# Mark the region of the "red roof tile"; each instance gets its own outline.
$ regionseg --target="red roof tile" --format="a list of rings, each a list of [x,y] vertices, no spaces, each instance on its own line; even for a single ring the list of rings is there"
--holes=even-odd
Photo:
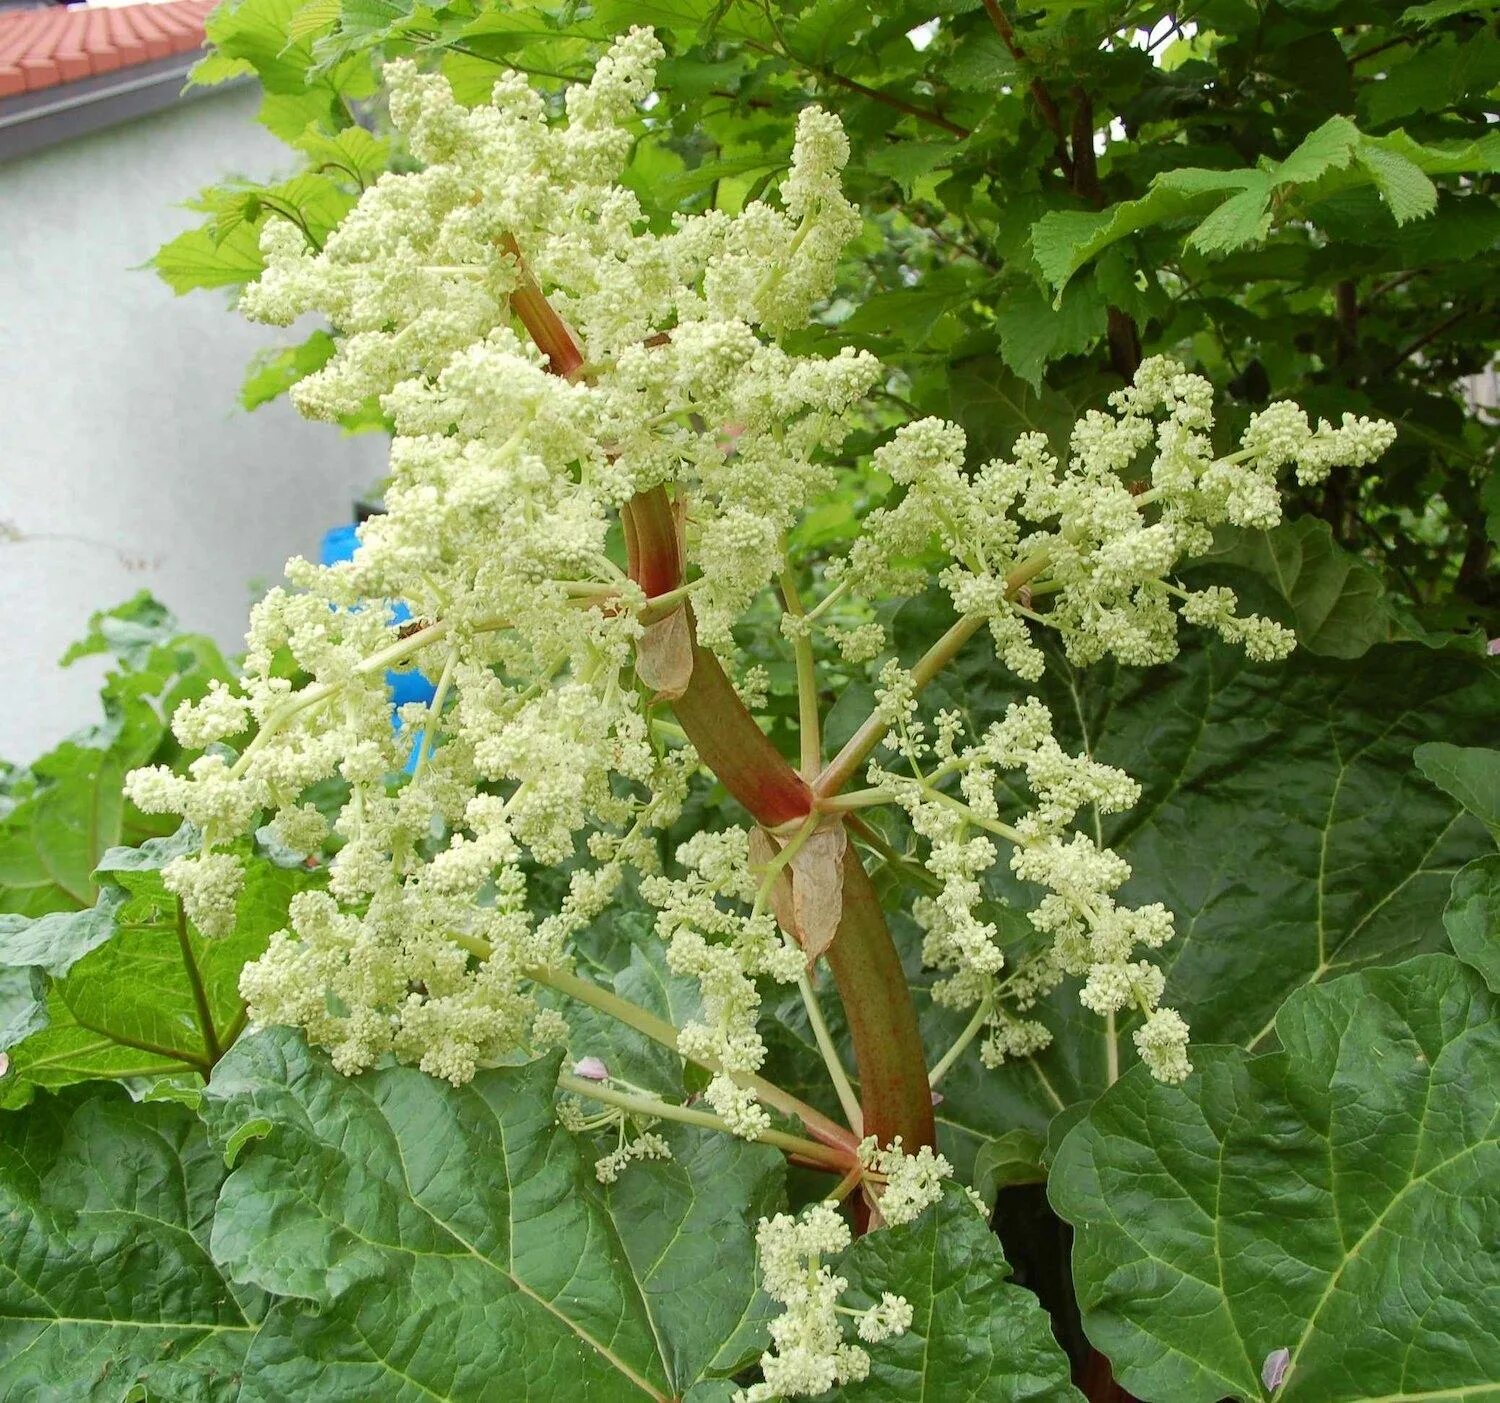
[[[198,49],[204,43],[204,21],[217,0],[170,0],[166,3],[144,3],[115,7],[48,8],[0,13],[0,100]]]

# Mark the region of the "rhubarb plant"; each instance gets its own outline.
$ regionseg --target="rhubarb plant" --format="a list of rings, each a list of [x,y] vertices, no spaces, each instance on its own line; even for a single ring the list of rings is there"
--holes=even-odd
[[[328,874],[285,893],[286,920],[238,974],[250,1033],[206,1057],[201,1088],[166,1081],[134,1112],[113,1088],[74,1089],[0,1128],[12,1153],[0,1175],[18,1267],[0,1295],[13,1396],[536,1399],[1067,1398],[1101,1396],[1096,1364],[1074,1367],[986,1223],[996,1186],[1049,1175],[1056,1209],[1078,1229],[1074,1273],[1088,1336],[1142,1397],[1339,1400],[1500,1395],[1493,1224],[1497,1121],[1490,869],[1467,867],[1452,956],[1430,900],[1483,845],[1484,826],[1409,771],[1412,739],[1480,740],[1494,682],[1466,655],[1325,670],[1309,699],[1290,628],[1202,567],[1220,527],[1266,533],[1282,521],[1282,491],[1374,465],[1397,430],[1352,412],[1331,423],[1276,401],[1226,438],[1208,381],[1160,355],[1076,423],[1061,454],[1038,432],[979,462],[957,423],[887,417],[892,378],[866,349],[811,353],[801,339],[863,223],[841,188],[850,146],[835,115],[807,105],[775,194],[654,224],[621,176],[663,47],[635,28],[555,105],[513,71],[469,107],[442,77],[394,60],[381,77],[404,166],[376,177],[326,234],[270,218],[242,309],[258,321],[328,320],[330,355],[290,391],[307,417],[345,422],[375,401],[394,428],[384,513],[365,522],[353,560],[324,568],[298,559],[253,611],[242,672],[174,708],[171,727],[193,760],[138,767],[125,786],[134,808],[184,825],[132,863],[201,943],[241,942],[266,849]],[[1225,928],[1213,910],[1258,882],[1294,889],[1315,851],[1314,944],[1291,958],[1250,915]],[[1363,845],[1389,855],[1367,873],[1343,829],[1366,822],[1382,788],[1412,801]],[[834,550],[804,528],[831,501],[872,500]],[[795,729],[772,727],[765,658],[784,658],[795,685]],[[391,713],[390,668],[427,671],[436,695]],[[1195,1002],[1238,1046],[1194,1046]],[[1111,742],[1108,690],[1136,687],[1118,702],[1133,743]],[[1371,716],[1395,684],[1421,694],[1405,712]],[[1128,772],[1155,749],[1178,759],[1173,776]],[[21,969],[35,924],[7,935]]]

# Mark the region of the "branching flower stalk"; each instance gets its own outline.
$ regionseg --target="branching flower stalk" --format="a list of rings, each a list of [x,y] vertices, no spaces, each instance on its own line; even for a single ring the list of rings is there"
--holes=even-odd
[[[420,169],[381,176],[318,250],[282,220],[265,228],[266,272],[242,300],[250,317],[282,324],[319,311],[340,334],[336,355],[292,391],[305,415],[333,420],[376,398],[395,426],[386,513],[363,524],[354,560],[323,568],[298,560],[252,614],[244,680],[176,713],[179,740],[203,752],[183,777],[161,767],[135,772],[128,793],[143,810],[178,813],[202,831],[202,849],[163,874],[204,932],[229,928],[240,878],[229,844],[265,822],[286,847],[310,854],[335,839],[328,889],[296,896],[287,929],[241,977],[253,1021],[294,1025],[351,1075],[390,1055],[458,1084],[499,1060],[571,1041],[556,995],[619,1019],[709,1073],[700,1108],[573,1072],[561,1081],[579,1133],[614,1132],[604,1174],[666,1151],[651,1123],[673,1119],[773,1145],[830,1173],[833,1199],[857,1202],[859,1226],[906,1221],[934,1201],[951,1169],[935,1149],[932,1087],[977,1044],[984,1065],[1037,1054],[1051,1036],[1034,1009],[1065,980],[1101,1019],[1135,1011],[1134,1045],[1152,1074],[1172,1082],[1188,1075],[1187,1028],[1148,957],[1173,936],[1170,912],[1115,901],[1130,868],[1076,819],[1133,805],[1139,786],[1120,770],[1062,749],[1043,703],[1024,692],[1046,666],[1033,634],[1045,628],[1074,663],[1160,664],[1175,655],[1180,622],[1211,629],[1258,660],[1285,657],[1293,637],[1219,588],[1189,589],[1178,573],[1223,524],[1266,530],[1280,521],[1279,472],[1305,483],[1372,460],[1392,439],[1390,425],[1353,417],[1313,426],[1294,404],[1270,405],[1226,454],[1216,453],[1210,386],[1160,357],[1075,426],[1064,462],[1040,434],[1022,435],[1007,458],[973,465],[962,429],[933,418],[903,425],[873,456],[895,488],[844,556],[818,562],[788,556],[799,520],[838,488],[836,461],[883,373],[867,352],[799,357],[780,345],[831,291],[840,252],[862,225],[839,185],[849,146],[835,117],[805,108],[779,202],[682,217],[655,234],[619,177],[661,48],[647,30],[619,38],[558,120],[518,73],[500,78],[490,104],[465,110],[443,80],[400,61],[385,68],[392,118]],[[809,1393],[860,1377],[869,1360],[841,1334],[838,1279],[822,1260],[849,1237],[838,1208],[761,1225],[765,1285],[786,1307],[751,1399]],[[677,1027],[577,972],[577,947],[630,878],[651,907],[669,971],[698,983],[698,1009]],[[969,1016],[962,1035],[928,1062],[897,942],[852,836],[919,875],[923,962],[941,973],[934,997]],[[764,1078],[761,1003],[773,985],[798,987],[846,1126]],[[797,680],[798,758],[788,760],[761,726],[759,685],[734,632],[773,591]],[[923,690],[969,646],[988,646],[1017,682],[1015,704],[978,735],[954,712],[924,710]],[[876,708],[825,763],[818,672],[832,652],[875,684]],[[874,607],[939,586],[954,619],[908,667],[874,621]],[[983,915],[984,878],[1005,852],[1013,874],[1040,891],[1024,956]],[[682,839],[683,807],[706,769],[738,807]],[[391,712],[386,670],[435,664],[438,697]],[[851,1078],[813,990],[817,965],[830,970],[854,1057]],[[906,817],[917,856],[894,852],[858,815],[881,804]],[[904,1329],[910,1310],[894,1296],[858,1321],[866,1343]],[[308,791],[333,778],[349,790],[330,827]],[[535,873],[567,870],[567,893],[543,904]],[[416,772],[393,784],[421,733]],[[286,653],[310,681],[287,680]]]

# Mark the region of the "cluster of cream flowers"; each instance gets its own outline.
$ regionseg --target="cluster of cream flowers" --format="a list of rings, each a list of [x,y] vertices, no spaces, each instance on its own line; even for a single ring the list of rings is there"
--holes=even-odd
[[[925,932],[923,962],[946,973],[933,992],[938,1002],[957,1008],[979,1007],[986,1034],[979,1053],[986,1066],[1039,1051],[1050,1043],[1051,1031],[1038,1021],[1019,1016],[1071,975],[1083,979],[1080,1001],[1101,1016],[1133,1006],[1146,1018],[1135,1034],[1136,1047],[1156,1077],[1179,1082],[1189,1073],[1186,1025],[1174,1010],[1157,1007],[1165,982],[1159,969],[1133,956],[1138,948],[1157,949],[1173,936],[1172,916],[1159,902],[1136,908],[1120,907],[1111,895],[1131,874],[1122,858],[1072,826],[1081,811],[1092,806],[1101,814],[1127,810],[1139,797],[1139,785],[1119,769],[1065,751],[1053,735],[1051,713],[1038,699],[1016,703],[973,744],[961,746],[962,717],[942,711],[931,728],[904,713],[889,742],[908,763],[910,774],[871,763],[870,781],[909,814],[915,832],[931,846],[926,865],[941,885],[936,894],[918,899],[913,913]],[[1007,962],[998,928],[978,915],[984,896],[982,877],[998,860],[995,836],[1010,845],[1010,868],[1019,878],[1048,889],[1028,918],[1049,943],[1002,979]],[[999,799],[1007,772],[1023,774],[1032,803],[1013,823],[1002,820]]]
[[[871,512],[847,560],[835,562],[828,577],[872,599],[919,592],[926,585],[933,544],[951,561],[938,577],[960,615],[986,620],[1003,663],[1027,682],[1041,678],[1045,661],[1027,625],[1037,623],[1058,633],[1069,660],[1084,666],[1110,655],[1135,666],[1162,663],[1176,655],[1178,617],[1211,628],[1258,660],[1283,659],[1295,644],[1292,632],[1261,616],[1236,616],[1236,598],[1227,588],[1187,591],[1170,578],[1182,560],[1208,550],[1217,525],[1267,530],[1282,520],[1276,473],[1292,462],[1302,483],[1320,482],[1335,465],[1364,465],[1395,439],[1391,424],[1347,415],[1337,429],[1323,421],[1314,430],[1298,406],[1277,402],[1253,417],[1237,450],[1221,457],[1212,450],[1213,396],[1210,383],[1163,356],[1143,361],[1132,384],[1110,396],[1111,413],[1090,410],[1075,426],[1065,467],[1038,433],[1022,434],[1009,457],[966,471],[966,437],[959,426],[931,418],[907,424],[873,456],[904,492],[895,506]],[[1052,602],[1044,615],[1028,607],[1046,594]]]
[[[1217,525],[1269,529],[1282,518],[1276,473],[1290,463],[1303,483],[1319,482],[1335,465],[1368,463],[1394,440],[1392,425],[1347,415],[1340,426],[1311,425],[1298,407],[1281,402],[1252,417],[1237,451],[1214,455],[1212,386],[1159,356],[1143,363],[1132,385],[1110,396],[1111,413],[1089,412],[1074,429],[1065,469],[1039,434],[1022,435],[1010,456],[966,472],[966,438],[958,426],[931,418],[904,426],[874,459],[904,491],[894,506],[872,512],[850,554],[827,572],[840,588],[872,599],[923,588],[934,544],[950,562],[938,576],[960,616],[985,620],[1002,661],[1026,682],[1040,679],[1046,663],[1031,626],[1054,630],[1071,662],[1085,666],[1111,654],[1126,664],[1159,664],[1177,655],[1179,618],[1212,629],[1259,661],[1282,659],[1295,644],[1293,632],[1265,617],[1238,614],[1234,592],[1219,585],[1190,592],[1171,578],[1182,559],[1207,550]],[[1082,978],[1081,1003],[1102,1016],[1133,1008],[1143,1017],[1132,1040],[1155,1077],[1178,1082],[1189,1074],[1188,1027],[1177,1011],[1159,1006],[1165,977],[1137,951],[1158,949],[1174,934],[1171,915],[1161,904],[1123,908],[1111,896],[1131,875],[1128,863],[1072,826],[1083,810],[1112,814],[1135,804],[1140,788],[1129,776],[1086,755],[1067,755],[1053,736],[1050,712],[1036,697],[1015,705],[974,744],[963,746],[960,714],[921,718],[915,673],[888,659],[878,675],[877,704],[890,750],[905,769],[872,761],[868,782],[908,813],[940,891],[916,904],[927,964],[947,972],[935,995],[951,1007],[978,1007],[986,1035],[979,1051],[986,1066],[1033,1054],[1051,1042],[1048,1028],[1023,1014],[1069,976]],[[992,834],[1011,844],[1010,868],[1019,878],[1048,889],[1029,919],[1049,943],[1001,980],[1006,961],[996,926],[979,918],[983,874],[999,860]],[[1033,803],[1014,823],[1002,821],[997,789],[1005,772],[1023,772]],[[858,650],[880,649],[884,639],[862,636]]]
[[[683,1054],[719,1067],[704,1091],[705,1099],[735,1132],[750,1138],[770,1125],[769,1117],[734,1074],[758,1072],[767,1052],[757,1027],[761,1002],[757,976],[793,985],[806,966],[803,951],[782,934],[772,913],[757,906],[759,884],[749,858],[747,829],[734,828],[721,832],[699,832],[677,849],[676,857],[687,873],[677,880],[658,874],[643,879],[640,892],[658,911],[657,933],[668,942],[667,959],[672,972],[697,979],[703,997],[700,1012],[679,1031],[678,1044]]]
[[[464,109],[443,80],[400,62],[386,67],[392,117],[423,169],[384,175],[316,252],[290,224],[272,221],[263,238],[268,267],[242,298],[249,316],[280,323],[321,311],[342,334],[337,355],[293,391],[305,415],[335,418],[376,396],[395,424],[385,514],[364,524],[355,560],[323,569],[300,560],[253,611],[243,687],[182,708],[173,721],[183,744],[209,748],[182,776],[158,767],[131,776],[130,797],[146,811],[180,813],[204,833],[204,855],[176,863],[168,878],[205,931],[233,920],[234,861],[217,849],[265,818],[282,844],[312,852],[330,835],[305,791],[330,777],[348,782],[328,893],[299,897],[289,927],[242,977],[254,1019],[299,1026],[351,1073],[389,1052],[458,1083],[504,1052],[545,1042],[527,973],[569,965],[569,938],[609,904],[626,865],[655,870],[654,832],[675,821],[697,762],[690,749],[663,747],[648,723],[651,693],[635,672],[645,596],[612,556],[611,532],[624,502],[664,483],[675,490],[700,642],[731,651],[730,627],[785,562],[782,538],[835,481],[830,464],[879,368],[868,354],[792,357],[773,342],[830,291],[839,253],[860,222],[839,188],[848,146],[837,120],[813,107],[803,113],[779,208],[757,200],[733,218],[712,210],[654,235],[619,175],[661,48],[648,30],[634,30],[612,46],[588,85],[568,89],[566,123],[550,122],[544,99],[514,73],[499,79],[490,105]],[[795,977],[796,953],[767,920],[723,930],[689,880],[655,885],[675,968],[703,982],[705,1015],[683,1038],[734,1072],[758,1066],[753,976]],[[542,288],[587,358],[567,374],[514,325],[514,311]],[[562,908],[539,918],[527,898],[526,866],[566,862],[583,844],[595,863],[577,870]],[[393,730],[385,671],[416,662],[439,679],[434,703],[405,707]],[[766,1121],[727,1073],[714,1079],[709,1099],[747,1134]],[[402,789],[388,786],[421,731],[439,732]],[[684,859],[718,869],[731,862],[706,835]],[[286,679],[286,656],[313,680],[297,689]],[[395,602],[408,604],[416,623],[396,623]]]
[[[850,1245],[851,1233],[836,1204],[824,1201],[805,1209],[799,1218],[784,1213],[760,1221],[757,1236],[762,1283],[767,1294],[784,1308],[769,1327],[774,1347],[761,1355],[763,1381],[735,1394],[736,1403],[765,1403],[778,1398],[821,1395],[836,1386],[865,1379],[871,1365],[864,1349],[845,1340],[840,1314],[856,1316],[856,1333],[869,1344],[903,1333],[911,1324],[913,1312],[906,1299],[888,1292],[870,1309],[859,1313],[840,1306],[839,1299],[848,1286],[847,1279],[836,1274],[823,1258],[840,1253]]]
[[[643,640],[666,606],[620,568],[619,528],[646,493],[671,513],[699,642],[735,665],[733,627],[786,566],[787,533],[837,485],[833,462],[880,370],[866,353],[795,357],[776,343],[831,291],[841,250],[860,225],[839,184],[849,147],[836,118],[806,108],[779,201],[684,217],[657,233],[619,177],[661,48],[648,30],[632,30],[565,99],[565,122],[515,73],[500,78],[490,104],[466,110],[442,79],[398,61],[385,69],[392,116],[421,169],[381,176],[319,250],[283,221],[266,228],[266,272],[243,296],[250,316],[282,323],[319,311],[342,333],[335,357],[293,390],[304,414],[335,418],[377,399],[395,426],[385,513],[364,524],[354,560],[324,569],[298,559],[252,614],[244,681],[180,709],[173,724],[184,745],[204,750],[183,776],[158,766],[132,775],[128,794],[145,811],[178,813],[202,830],[203,854],[174,863],[165,878],[205,932],[228,928],[240,884],[228,844],[260,823],[294,852],[336,845],[328,891],[299,895],[283,931],[241,981],[255,1021],[299,1026],[351,1073],[390,1053],[458,1083],[495,1058],[557,1043],[567,1031],[533,993],[538,976],[569,968],[573,937],[612,902],[627,868],[638,870],[676,972],[696,978],[704,996],[680,1050],[717,1069],[706,1098],[737,1133],[754,1136],[768,1121],[745,1082],[763,1060],[757,980],[796,981],[804,958],[764,906],[744,830],[699,834],[678,850],[679,875],[662,873],[656,837],[680,818],[698,759],[658,725]],[[1184,590],[1171,576],[1224,523],[1263,528],[1279,520],[1278,470],[1314,482],[1335,463],[1365,463],[1390,441],[1390,427],[1357,418],[1313,427],[1293,405],[1256,415],[1235,452],[1215,456],[1208,384],[1158,358],[1075,430],[1066,466],[1034,434],[971,474],[962,430],[934,419],[903,427],[875,458],[899,489],[828,576],[835,592],[869,600],[922,590],[940,550],[940,578],[961,618],[986,624],[1003,661],[1026,681],[1042,672],[1032,629],[1054,628],[1073,661],[1159,662],[1175,652],[1178,617],[1213,628],[1260,659],[1284,656],[1292,636],[1270,620],[1238,616],[1229,590]],[[1136,787],[1119,772],[1060,750],[1040,703],[1026,702],[968,746],[955,717],[921,720],[917,676],[888,661],[880,669],[880,712],[909,775],[877,762],[870,781],[912,816],[941,892],[922,907],[928,960],[945,971],[944,998],[985,1009],[987,1063],[1041,1047],[1046,1030],[1018,1015],[1064,976],[1081,976],[1090,1009],[1142,1011],[1136,1044],[1158,1076],[1184,1076],[1186,1025],[1159,1001],[1162,976],[1137,955],[1171,935],[1167,912],[1115,905],[1126,864],[1070,827],[1085,805],[1105,812],[1133,803]],[[1048,890],[1032,917],[1046,951],[1008,973],[995,931],[978,917],[980,875],[997,860],[994,835],[1012,843],[1015,874]],[[848,658],[874,664],[886,642],[877,624],[836,627],[809,614],[786,628],[800,642],[822,629]],[[386,671],[416,664],[438,679],[433,703],[403,707],[393,728]],[[528,872],[575,859],[566,898],[544,914],[528,891]],[[1002,821],[995,786],[1008,771],[1023,771],[1035,802],[1023,817]],[[333,778],[349,787],[330,829],[307,791]],[[423,735],[409,781],[393,787],[417,734]]]

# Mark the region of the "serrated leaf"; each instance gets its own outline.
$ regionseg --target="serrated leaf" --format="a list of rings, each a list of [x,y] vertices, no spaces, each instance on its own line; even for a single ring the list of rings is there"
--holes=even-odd
[[[1296,993],[1277,1016],[1282,1052],[1251,1059],[1236,1049],[1202,1050],[1199,1071],[1182,1087],[1163,1086],[1137,1067],[1103,1095],[1060,1147],[1049,1188],[1055,1209],[1075,1227],[1074,1276],[1090,1339],[1110,1357],[1121,1385],[1141,1397],[1183,1403],[1270,1399],[1262,1367],[1280,1349],[1288,1352],[1276,1403],[1345,1403],[1374,1399],[1489,1397],[1500,1385],[1500,1261],[1490,1240],[1500,1210],[1500,1010],[1475,973],[1448,956],[1432,955]]]
[[[1443,917],[1445,929],[1456,954],[1479,972],[1491,989],[1500,994],[1500,855],[1491,854],[1468,863],[1455,877],[1452,894]]]
[[[1268,207],[1273,182],[1264,177],[1260,183],[1252,185],[1223,202],[1193,229],[1186,239],[1189,245],[1209,254],[1222,254],[1263,240],[1269,230],[1271,219]]]
[[[1083,1398],[1070,1384],[1068,1361],[1052,1335],[1049,1319],[1032,1293],[1006,1281],[1010,1273],[998,1241],[972,1202],[957,1189],[949,1188],[940,1201],[911,1223],[863,1236],[840,1257],[836,1271],[850,1282],[841,1303],[860,1310],[876,1304],[884,1291],[903,1296],[913,1308],[913,1323],[903,1335],[866,1347],[872,1363],[868,1379],[840,1387],[837,1397],[864,1403],[906,1403],[910,1399],[937,1398],[956,1403],[1059,1403]]]
[[[265,267],[255,226],[240,222],[221,239],[216,239],[211,225],[186,231],[162,246],[150,261],[151,265],[174,292],[180,295],[192,290],[243,285],[257,278]]]
[[[21,1115],[0,1116],[0,1249],[7,1268],[0,1272],[0,1394],[9,1399],[60,1399],[112,1403],[143,1387],[151,1398],[231,1402],[263,1305],[259,1292],[234,1286],[208,1256],[208,1229],[224,1169],[192,1111],[169,1103],[135,1104],[113,1087],[47,1099]]]
[[[389,141],[358,126],[348,126],[331,136],[316,127],[310,127],[292,144],[306,156],[320,172],[341,172],[350,176],[362,187],[374,183],[386,169],[389,158]]]
[[[315,331],[304,343],[272,352],[253,361],[240,390],[240,404],[247,410],[253,410],[277,398],[306,376],[323,367],[337,350],[337,342],[325,331]]]
[[[1345,117],[1333,116],[1312,132],[1283,160],[1270,166],[1271,182],[1274,186],[1307,184],[1317,180],[1332,170],[1349,167],[1361,139],[1358,129]]]
[[[690,1184],[670,1166],[644,1166],[646,1181],[618,1187],[630,1211],[614,1217],[577,1142],[557,1124],[553,1103],[557,1058],[483,1071],[459,1089],[410,1068],[390,1067],[347,1080],[290,1032],[275,1030],[243,1040],[219,1065],[204,1098],[203,1116],[221,1143],[248,1122],[269,1121],[269,1133],[244,1148],[221,1193],[211,1244],[237,1279],[317,1302],[319,1312],[270,1319],[250,1352],[242,1400],[313,1396],[321,1400],[482,1399],[500,1377],[517,1397],[631,1398],[680,1396],[717,1353],[719,1329],[734,1325],[754,1301],[753,1281],[746,1272],[703,1271],[712,1246],[746,1262],[754,1214],[775,1199],[776,1156],[757,1146],[677,1142],[719,1172]]]
[[[1417,767],[1428,780],[1458,801],[1464,808],[1487,826],[1500,842],[1500,751],[1481,746],[1464,746],[1447,742],[1434,742],[1418,746],[1413,756]]]
[[[1398,224],[1404,224],[1432,213],[1437,207],[1437,191],[1435,185],[1418,166],[1404,155],[1362,142],[1358,160],[1369,172],[1376,186]]]
[[[893,178],[907,199],[912,198],[914,185],[921,177],[943,168],[952,162],[959,153],[956,144],[923,140],[898,142],[875,151],[864,163],[864,168]]]
[[[338,22],[342,11],[342,0],[308,0],[292,13],[286,25],[286,34],[292,41],[300,41],[316,35],[330,28]]]
[[[1037,265],[1050,283],[1060,292],[1075,272],[1105,248],[1132,233],[1158,224],[1187,218],[1197,211],[1218,203],[1231,194],[1262,186],[1265,177],[1259,171],[1220,171],[1197,168],[1179,168],[1155,177],[1146,195],[1099,212],[1054,211],[1042,216],[1032,228],[1030,242]]]
[[[1425,27],[1439,20],[1470,11],[1483,12],[1493,8],[1496,0],[1427,0],[1429,2],[1407,8],[1400,17],[1401,25],[1416,24]]]
[[[1046,365],[1056,359],[1088,351],[1106,330],[1107,306],[1091,280],[1068,285],[1054,305],[1029,281],[1005,288],[994,316],[1005,364],[1018,376],[1039,392]]]

